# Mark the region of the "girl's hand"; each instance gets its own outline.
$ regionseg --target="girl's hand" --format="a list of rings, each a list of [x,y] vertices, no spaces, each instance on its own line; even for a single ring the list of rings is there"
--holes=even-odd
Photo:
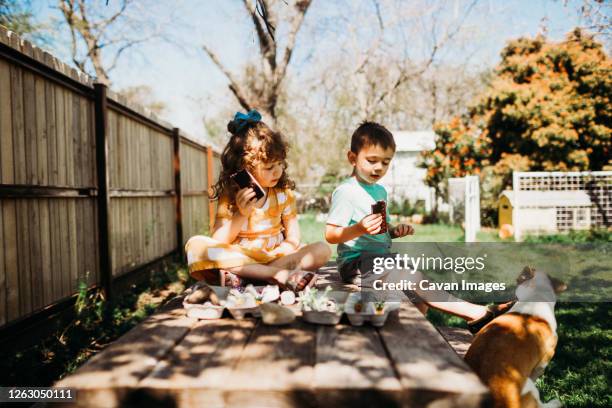
[[[392,229],[391,234],[393,238],[398,238],[409,235],[413,235],[414,233],[414,229],[411,225],[405,224],[399,224]]]
[[[268,254],[272,256],[276,256],[278,254],[284,255],[288,255],[297,251],[297,249],[291,244],[283,242],[279,246],[274,249],[270,251],[268,251]]]
[[[256,199],[255,201],[256,196],[255,191],[251,187],[247,187],[238,191],[236,197],[236,204],[239,211],[243,216],[249,216],[253,211],[255,207]]]
[[[367,234],[374,235],[378,234],[380,232],[383,219],[381,214],[370,214],[362,219],[357,225],[358,225],[363,234]]]

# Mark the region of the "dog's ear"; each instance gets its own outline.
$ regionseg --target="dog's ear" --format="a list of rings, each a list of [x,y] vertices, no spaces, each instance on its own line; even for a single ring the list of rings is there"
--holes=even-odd
[[[553,289],[556,294],[560,293],[566,290],[567,289],[567,285],[562,281],[548,275],[550,281],[552,285]]]
[[[535,274],[535,268],[532,266],[530,266],[529,265],[524,267],[520,275],[518,276],[517,281],[517,285],[519,285],[526,281],[534,278]]]

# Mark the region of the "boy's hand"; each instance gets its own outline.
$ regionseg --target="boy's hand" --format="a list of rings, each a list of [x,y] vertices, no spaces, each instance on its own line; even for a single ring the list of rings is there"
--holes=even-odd
[[[251,187],[247,187],[238,191],[236,197],[236,204],[239,211],[243,216],[249,216],[253,211],[255,207],[256,200],[253,199],[256,198],[256,193]]]
[[[413,235],[414,233],[414,229],[411,225],[405,224],[399,224],[393,228],[391,232],[391,236],[394,238],[398,238],[409,235]]]
[[[364,234],[366,233],[372,235],[377,235],[380,231],[383,220],[382,214],[370,214],[362,219],[357,225],[359,225],[359,227]]]

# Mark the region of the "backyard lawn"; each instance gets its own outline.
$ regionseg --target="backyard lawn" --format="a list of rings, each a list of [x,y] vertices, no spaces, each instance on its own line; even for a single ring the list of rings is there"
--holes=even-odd
[[[395,242],[462,242],[464,235],[462,229],[458,226],[439,224],[414,224],[415,234],[395,240]],[[316,215],[311,213],[301,214],[299,220],[302,236],[302,242],[309,243],[325,240],[324,235],[325,221],[316,221]],[[479,242],[499,242],[502,241],[498,238],[496,229],[484,228],[476,235]],[[335,245],[332,245],[334,252],[334,260],[335,258]]]
[[[559,398],[565,407],[612,407],[612,400],[610,378],[612,378],[612,333],[609,303],[557,303],[556,315],[559,326],[558,332],[559,338],[555,356],[545,372],[536,382],[544,402],[553,398]],[[460,227],[440,224],[415,225],[415,235],[397,240],[409,242],[463,242],[463,232]],[[314,214],[306,214],[300,217],[300,224],[303,242],[323,241],[324,221],[317,221]],[[446,326],[465,327],[463,320],[430,309],[427,317],[433,324]],[[532,242],[584,241],[585,234],[571,234],[563,237],[556,236],[548,238],[532,239]],[[478,242],[499,242],[496,229],[485,229],[477,234]],[[609,233],[604,236],[594,235],[595,240],[610,242]],[[593,236],[587,236],[586,241],[592,240]],[[335,260],[335,245],[333,245],[334,253]]]

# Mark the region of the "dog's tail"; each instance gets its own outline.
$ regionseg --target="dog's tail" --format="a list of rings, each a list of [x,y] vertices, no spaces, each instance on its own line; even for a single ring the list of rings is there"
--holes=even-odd
[[[521,379],[516,376],[494,376],[489,379],[488,384],[492,395],[495,408],[521,408]]]

